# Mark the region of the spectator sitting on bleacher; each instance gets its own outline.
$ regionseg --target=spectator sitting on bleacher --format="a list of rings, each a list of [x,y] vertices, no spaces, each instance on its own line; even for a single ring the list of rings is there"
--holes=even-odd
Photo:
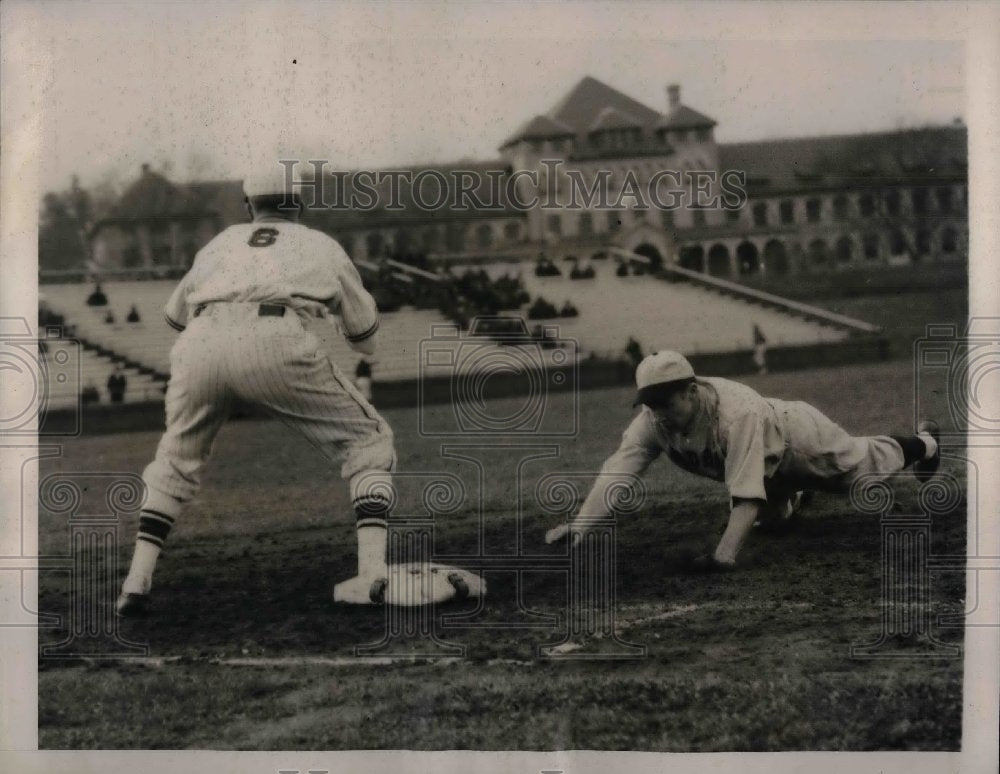
[[[91,379],[87,383],[82,389],[80,395],[81,405],[87,405],[100,402],[100,394],[98,389]]]
[[[128,323],[137,323],[141,321],[141,318],[136,306],[133,304],[129,311],[126,319]]]
[[[89,295],[86,302],[88,306],[105,306],[108,302],[106,296],[102,290],[99,281],[95,287],[94,291]]]
[[[109,377],[107,383],[107,389],[112,403],[122,403],[127,387],[127,378],[124,372],[123,366],[120,362],[115,365],[115,370]]]
[[[577,317],[579,314],[578,309],[568,300],[567,300],[560,311],[559,316],[563,318]]]
[[[541,296],[540,295],[528,309],[528,319],[534,320],[543,319],[551,319],[558,316],[558,312],[555,306]]]
[[[116,321],[113,311],[109,309],[106,314],[103,321],[107,324],[114,324]]]

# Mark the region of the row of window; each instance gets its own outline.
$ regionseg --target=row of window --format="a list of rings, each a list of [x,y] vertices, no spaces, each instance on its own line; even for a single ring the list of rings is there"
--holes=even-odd
[[[932,195],[940,214],[956,212],[956,195],[951,187],[942,186],[934,189],[920,188],[910,189],[912,212],[917,215],[929,215]],[[898,216],[902,213],[902,198],[899,190],[891,189],[880,196],[873,193],[860,194],[857,201],[857,214],[864,218],[871,218],[881,213],[891,217]],[[852,215],[851,200],[845,195],[837,195],[832,200],[832,211],[834,220],[848,220]],[[778,216],[780,225],[792,225],[796,223],[795,202],[791,198],[778,201]],[[807,223],[818,223],[822,221],[823,200],[817,196],[805,200],[805,214]],[[769,226],[769,202],[761,201],[753,204],[751,210],[754,227],[764,227]],[[580,216],[578,230],[579,236],[589,236],[596,233],[594,215],[584,211]],[[548,233],[554,236],[563,236],[562,218],[558,213],[548,216],[547,225]],[[623,212],[609,212],[607,216],[607,231],[612,232],[619,230],[623,222]],[[665,229],[672,230],[675,226],[675,210],[661,210],[660,214],[661,224]],[[693,227],[701,227],[707,225],[706,210],[692,210]],[[725,216],[728,223],[738,223],[741,219],[741,210],[727,210]],[[649,210],[631,210],[633,218],[637,221],[646,220]]]
[[[950,186],[940,186],[933,189],[925,188],[910,188],[909,193],[912,214],[920,216],[929,214],[936,202],[936,211],[940,213],[951,213],[957,211],[956,194]],[[869,218],[880,214],[895,217],[903,214],[903,195],[899,189],[890,189],[880,193],[862,193],[857,200],[857,213],[860,217]],[[842,194],[832,198],[832,212],[834,220],[845,220],[852,217],[852,205],[848,196]],[[817,196],[805,200],[806,222],[817,223],[822,220],[823,200]],[[778,202],[778,214],[780,223],[786,225],[795,224],[795,200],[785,199]],[[751,207],[754,225],[760,227],[769,225],[769,208],[767,202],[757,202]],[[727,211],[727,218],[732,222],[739,221],[739,211]]]
[[[444,249],[459,253],[468,247],[466,230],[461,227],[444,230],[429,229],[417,235],[401,231],[397,233],[394,242],[397,249],[415,249],[432,252]],[[615,233],[623,228],[624,211],[612,211],[607,213],[580,212],[578,222],[578,236],[587,237],[600,233]],[[495,230],[490,224],[484,223],[475,227],[473,234],[475,248],[482,249],[491,248],[495,243]],[[366,237],[366,254],[370,256],[382,255],[387,243],[381,232],[371,232]],[[928,229],[919,229],[915,236],[915,247],[918,254],[930,252],[931,237]],[[557,213],[548,216],[546,223],[548,233],[555,237],[563,237],[563,216]],[[521,224],[508,221],[503,228],[503,242],[514,243],[521,239]],[[903,246],[905,238],[902,231],[895,229],[890,234],[890,248],[894,256],[907,251]],[[752,209],[755,226],[767,226],[767,202],[757,202]],[[778,204],[783,223],[794,223],[794,203],[790,200],[783,200]],[[810,222],[817,222],[820,205],[818,198],[806,201],[806,211]],[[946,235],[941,242],[944,252],[954,252],[954,229],[948,228],[942,232]],[[660,211],[662,226],[667,229],[674,228],[674,210]],[[695,227],[706,225],[706,211],[694,210],[692,213]],[[346,235],[340,237],[341,244],[350,255],[354,249],[354,236]],[[649,210],[632,210],[632,216],[637,222],[649,218]],[[874,213],[864,209],[863,203],[868,193],[859,198],[859,210],[865,218]],[[596,217],[606,218],[606,229],[599,233],[596,228]],[[846,198],[839,196],[834,199],[836,213],[837,202]],[[951,191],[946,188],[940,188],[935,191]],[[944,197],[942,201],[950,201],[950,197]],[[878,240],[873,234],[870,239]]]
[[[643,145],[643,130],[639,128],[616,128],[591,132],[588,136],[592,147],[602,149],[626,149]],[[690,138],[698,142],[709,142],[712,138],[711,128],[696,128],[698,129],[658,130],[654,134],[656,141],[664,147],[670,142],[685,142]],[[572,152],[576,141],[572,138],[558,138],[550,140],[535,139],[528,142],[535,153],[542,153],[545,149],[545,143],[548,142],[550,150],[556,152]]]

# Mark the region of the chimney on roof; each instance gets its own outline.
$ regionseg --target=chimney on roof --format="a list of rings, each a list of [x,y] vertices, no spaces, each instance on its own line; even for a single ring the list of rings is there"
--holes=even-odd
[[[680,103],[680,84],[670,84],[667,86],[668,104],[668,111],[677,107]]]

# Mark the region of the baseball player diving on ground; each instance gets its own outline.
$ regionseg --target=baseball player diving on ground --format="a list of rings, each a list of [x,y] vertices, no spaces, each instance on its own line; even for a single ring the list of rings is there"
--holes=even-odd
[[[723,378],[696,377],[690,363],[678,352],[662,351],[644,358],[635,371],[638,390],[635,403],[643,407],[628,427],[616,452],[606,461],[598,479],[576,517],[577,523],[609,516],[607,488],[628,483],[629,478],[643,473],[663,452],[682,469],[725,483],[732,501],[728,524],[713,556],[698,558],[702,569],[726,570],[734,567],[740,549],[755,523],[774,523],[792,518],[804,497],[813,490],[848,492],[854,481],[862,475],[888,476],[910,466],[922,482],[933,476],[939,466],[938,425],[929,419],[921,422],[915,436],[891,436],[853,437],[811,405],[762,397],[749,387]],[[556,542],[571,533],[565,523],[547,532],[546,543]]]
[[[366,354],[374,353],[379,313],[349,257],[333,238],[298,223],[303,204],[276,164],[274,172],[246,179],[244,191],[252,222],[229,227],[201,249],[166,305],[167,322],[181,333],[171,352],[171,374],[166,395],[166,427],[153,460],[142,474],[148,494],[140,513],[137,540],[129,572],[116,605],[118,615],[131,616],[146,613],[155,565],[165,542],[184,505],[195,496],[216,435],[235,401],[256,405],[301,433],[332,463],[340,465],[340,475],[348,482],[357,528],[358,576],[336,586],[334,597],[340,601],[366,603],[381,601],[372,589],[386,577],[386,529],[396,457],[391,428],[323,351],[313,329],[335,315],[351,348]]]

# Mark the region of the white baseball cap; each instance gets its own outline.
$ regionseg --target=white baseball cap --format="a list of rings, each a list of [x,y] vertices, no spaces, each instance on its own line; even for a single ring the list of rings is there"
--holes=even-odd
[[[675,351],[665,350],[657,352],[646,357],[641,361],[636,370],[636,382],[638,391],[634,405],[645,403],[650,394],[663,385],[695,378],[694,370],[688,360],[681,354]]]
[[[243,183],[244,194],[248,198],[271,195],[298,194],[299,181],[293,169],[287,169],[284,165],[274,164],[248,174]]]

